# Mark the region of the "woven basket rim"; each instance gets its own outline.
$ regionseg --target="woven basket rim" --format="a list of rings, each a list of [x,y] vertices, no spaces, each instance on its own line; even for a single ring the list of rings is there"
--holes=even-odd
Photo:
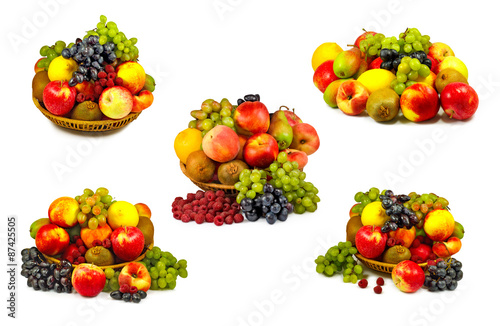
[[[180,167],[184,175],[190,179],[193,183],[205,186],[206,187],[219,189],[224,190],[228,190],[232,191],[236,188],[232,185],[227,185],[216,183],[205,183],[199,182],[193,179],[187,174],[186,169],[186,165],[181,161],[179,161],[180,165]]]
[[[371,269],[383,272],[390,273],[386,270],[391,270],[398,264],[392,264],[379,261],[367,258],[363,256],[359,253],[356,253],[355,256],[368,267]],[[423,269],[427,267],[427,263],[422,263],[417,265],[421,266]],[[371,265],[379,267],[379,269],[374,269],[376,268],[371,267]]]
[[[90,126],[110,126],[118,124],[125,121],[127,122],[122,125],[111,129],[104,129],[88,130],[73,128],[67,128],[69,129],[81,131],[108,131],[120,128],[131,122],[137,118],[142,112],[133,112],[129,114],[125,117],[120,119],[108,120],[91,121],[79,120],[58,116],[51,113],[40,105],[40,102],[33,96],[33,101],[35,105],[40,111],[43,114],[50,120],[56,120],[64,123],[75,124]],[[56,125],[63,126],[58,124]]]
[[[137,262],[143,260],[145,257],[147,252],[151,250],[154,246],[154,242],[152,242],[148,247],[145,252],[135,259],[135,260],[112,265],[101,266],[95,265],[103,270],[107,269],[105,268],[110,268],[114,269],[121,268],[130,263],[131,262]],[[43,255],[49,262],[58,263],[60,262],[60,260],[56,258],[43,254]],[[73,268],[74,268],[79,265],[72,264]]]

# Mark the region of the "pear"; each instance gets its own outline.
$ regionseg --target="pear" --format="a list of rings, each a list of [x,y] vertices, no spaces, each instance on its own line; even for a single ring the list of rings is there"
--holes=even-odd
[[[43,226],[51,223],[49,218],[40,218],[32,223],[30,227],[30,235],[34,240],[39,229]]]
[[[448,68],[441,70],[438,74],[435,81],[435,86],[438,93],[441,93],[445,86],[453,82],[461,82],[467,84],[469,84],[467,80],[461,73],[456,70],[452,68]]]
[[[289,123],[285,114],[280,108],[279,110],[273,113],[268,131],[269,134],[275,138],[278,143],[279,150],[283,150],[289,147],[292,142],[293,138],[293,130]]]
[[[348,78],[354,76],[360,67],[361,63],[361,51],[357,48],[353,48],[342,52],[335,58],[333,68],[335,75],[340,78]]]

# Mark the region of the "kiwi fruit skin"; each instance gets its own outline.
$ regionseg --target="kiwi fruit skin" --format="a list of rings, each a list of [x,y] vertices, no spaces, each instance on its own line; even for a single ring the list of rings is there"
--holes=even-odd
[[[452,68],[446,68],[439,72],[437,76],[436,75],[435,85],[437,92],[440,94],[446,85],[453,82],[461,82],[467,84],[469,84],[467,80],[461,73],[456,70]]]
[[[48,79],[48,74],[46,70],[43,70],[36,73],[32,81],[32,94],[39,102],[43,102],[43,92],[45,87],[50,81],[49,77]]]
[[[357,215],[350,218],[346,226],[346,241],[350,241],[353,244],[355,244],[355,237],[357,232],[363,225],[361,221],[361,215]]]
[[[409,260],[411,257],[411,253],[409,249],[403,246],[399,245],[394,245],[396,246],[391,247],[385,251],[382,257],[382,261],[386,263],[395,264],[405,260]]]
[[[101,120],[103,115],[100,109],[98,104],[92,101],[85,101],[80,103],[72,109],[71,114],[71,119],[87,121],[96,121]]]
[[[248,164],[240,160],[232,160],[234,161],[227,162],[220,165],[218,169],[217,175],[220,182],[225,185],[233,185],[239,181],[239,175],[242,170],[249,168]]]
[[[380,122],[389,121],[395,118],[399,111],[400,103],[400,99],[396,92],[389,88],[384,88],[374,92],[370,95],[366,104],[366,110],[369,116],[375,120]]]
[[[89,249],[88,249],[86,253],[85,254],[85,258],[87,263],[91,263],[98,266],[102,266],[113,265],[115,261],[113,254],[106,248],[102,246],[95,246]]]
[[[216,170],[216,166],[215,162],[208,157],[202,150],[198,150],[200,151],[195,151],[189,154],[186,160],[186,172],[189,177],[195,181],[205,183],[210,181],[213,177]]]

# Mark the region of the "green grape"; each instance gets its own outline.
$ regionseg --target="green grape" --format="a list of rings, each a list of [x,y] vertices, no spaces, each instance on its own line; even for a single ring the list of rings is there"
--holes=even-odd
[[[394,86],[394,91],[399,95],[401,95],[405,89],[406,87],[407,86],[403,83],[399,83],[399,81],[395,87]]]
[[[411,68],[409,63],[402,60],[400,64],[398,66],[398,72],[399,72],[403,74],[407,74],[411,72]]]
[[[256,196],[256,192],[253,190],[251,189],[247,191],[245,195],[247,198],[254,199]]]
[[[157,281],[158,287],[162,289],[166,288],[167,286],[167,282],[165,278],[159,278]]]
[[[242,194],[240,191],[236,197],[236,201],[239,205],[244,197],[245,199],[245,194]]]
[[[292,171],[293,170],[293,166],[291,162],[287,161],[284,163],[283,164],[283,169],[288,173]]]
[[[276,162],[271,163],[269,167],[269,170],[272,172],[276,172],[278,169],[278,162],[274,161]]]
[[[188,272],[187,272],[186,268],[179,268],[178,273],[178,275],[182,278],[186,278],[188,276]]]
[[[363,270],[362,266],[360,265],[355,265],[353,270],[354,272],[354,273],[358,274],[362,274]]]
[[[408,79],[411,81],[415,81],[418,77],[419,76],[418,71],[413,70],[409,73],[408,74]]]
[[[234,122],[233,118],[229,117],[223,117],[222,120],[222,124],[228,127],[233,128],[234,126]]]
[[[405,83],[407,80],[407,75],[399,71],[396,74],[396,78],[397,82],[401,83]]]
[[[406,85],[404,86],[409,87],[418,82],[411,80],[408,81],[404,84]]]
[[[430,68],[426,65],[424,64],[423,63],[418,71],[418,74],[423,77],[425,78],[426,77],[430,75]]]
[[[411,59],[409,64],[410,68],[414,71],[418,71],[420,69],[421,65],[420,61],[416,58],[412,58],[414,59]]]
[[[257,193],[263,193],[263,184],[259,182],[257,183],[252,184],[252,190],[253,190]]]
[[[277,157],[277,161],[280,163],[285,163],[287,160],[287,153],[285,152],[280,152]]]
[[[117,276],[111,278],[108,283],[111,291],[115,291],[119,289],[120,287]]]
[[[104,272],[107,279],[111,279],[114,276],[115,272],[113,269],[108,267],[108,268],[105,269]]]

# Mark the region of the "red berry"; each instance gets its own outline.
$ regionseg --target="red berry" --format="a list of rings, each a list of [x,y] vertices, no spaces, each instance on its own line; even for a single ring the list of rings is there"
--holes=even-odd
[[[232,209],[236,210],[237,211],[241,210],[239,209],[241,208],[239,204],[235,202],[234,201],[231,205]]]
[[[110,239],[109,238],[105,238],[107,239],[103,240],[103,247],[108,249],[111,248],[112,244]]]
[[[416,248],[420,246],[421,243],[419,239],[415,239],[412,244],[412,248]]]
[[[232,203],[231,199],[228,197],[224,197],[224,199],[225,203],[230,204]]]
[[[213,210],[217,212],[222,211],[223,207],[223,206],[219,201],[218,203],[217,201],[213,203],[212,208],[215,209]]]
[[[138,292],[138,288],[135,286],[130,286],[129,291],[130,294],[133,294]]]
[[[80,263],[85,263],[86,261],[84,256],[81,256],[77,258],[77,262]]]
[[[434,260],[430,260],[430,258],[427,262],[428,266],[430,266],[434,265],[435,266],[436,265],[436,261]]]
[[[107,79],[103,78],[102,78],[98,80],[100,81],[99,82],[100,86],[104,87],[105,86],[106,86]]]
[[[225,196],[225,192],[222,190],[217,190],[215,194],[217,197],[223,197]]]
[[[428,259],[433,260],[435,260],[437,257],[432,251],[431,255],[430,253]]]
[[[76,98],[76,101],[80,103],[84,101],[85,101],[85,95],[83,93],[79,93]]]
[[[184,214],[181,215],[181,221],[186,223],[190,221],[191,220],[189,216],[188,215],[184,213]]]
[[[379,285],[378,285],[374,287],[374,292],[377,294],[381,294],[382,292],[382,287]]]
[[[177,210],[177,212],[176,210],[173,214],[173,217],[178,220],[180,220],[182,215],[182,212],[181,212]]]
[[[101,246],[102,244],[101,240],[96,239],[96,240],[93,241],[92,244],[93,247],[97,246]]]
[[[196,196],[195,193],[188,193],[186,199],[191,202],[194,201]]]
[[[244,218],[242,214],[238,213],[239,214],[235,214],[234,217],[234,221],[235,223],[239,223],[243,222]]]
[[[220,226],[224,224],[224,218],[221,216],[219,215],[215,217],[214,222],[215,225]]]
[[[130,291],[130,286],[127,284],[124,284],[120,285],[119,291],[122,293],[129,293]]]
[[[195,199],[202,200],[200,199],[204,198],[205,193],[201,190],[198,190],[195,195]]]
[[[83,246],[79,246],[78,250],[83,256],[86,252],[86,248]]]
[[[106,86],[108,87],[112,87],[115,86],[114,81],[112,79],[108,79],[106,82]]]
[[[105,71],[105,72],[110,73],[115,71],[114,67],[111,65],[107,65],[104,67]]]
[[[232,215],[227,215],[229,216],[226,216],[224,221],[225,221],[226,224],[232,224],[234,221],[234,219]]]
[[[404,245],[404,241],[401,239],[397,239],[396,241],[396,245]]]
[[[71,256],[73,256],[71,257],[75,259],[77,258],[82,255],[81,254],[78,250],[74,250],[76,251],[73,251]]]
[[[116,77],[116,73],[112,72],[110,73],[109,73],[107,77],[109,78],[107,79],[111,79],[114,80]]]
[[[205,220],[205,215],[203,214],[196,214],[195,218],[195,222],[198,224],[202,224]]]
[[[207,213],[205,216],[205,221],[209,223],[213,223],[215,218],[213,214],[211,213]]]
[[[423,243],[428,245],[431,246],[433,245],[433,240],[432,240],[428,237],[424,237]]]
[[[100,71],[97,75],[97,76],[99,79],[104,78],[108,77],[107,76],[107,73],[104,71]]]
[[[362,279],[358,282],[358,286],[361,288],[366,288],[368,284],[368,283],[366,279]]]
[[[396,240],[393,238],[389,238],[386,243],[386,244],[388,247],[392,247],[396,244]]]
[[[211,203],[205,198],[203,197],[199,199],[199,205],[208,205]]]
[[[194,221],[197,214],[198,213],[192,212],[189,214],[190,219]]]
[[[216,197],[214,191],[210,190],[206,192],[205,193],[205,197],[208,201],[212,201],[215,200]]]
[[[376,284],[380,286],[384,285],[384,283],[385,283],[383,278],[381,277],[379,277],[376,282]]]
[[[102,92],[103,90],[103,88],[100,84],[96,83],[94,87],[94,93],[97,95],[95,96],[99,96]]]
[[[82,240],[80,239],[82,238],[80,238],[76,240],[75,243],[77,247],[83,246],[84,244]]]
[[[421,244],[424,240],[424,236],[420,235],[418,237],[417,235],[415,239],[421,242]]]
[[[69,257],[65,257],[67,258],[65,259],[71,263],[75,262],[74,261],[74,258],[71,256],[67,256]]]
[[[120,77],[116,77],[115,80],[115,85],[120,86],[124,85],[123,84],[123,79]]]
[[[85,98],[86,101],[94,101],[94,99],[95,99],[93,95],[86,95]]]

